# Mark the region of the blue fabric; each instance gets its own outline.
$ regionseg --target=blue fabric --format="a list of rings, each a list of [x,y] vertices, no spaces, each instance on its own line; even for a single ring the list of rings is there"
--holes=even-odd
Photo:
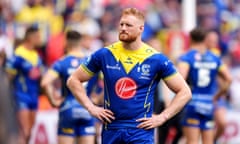
[[[102,135],[102,144],[154,144],[154,139],[153,135],[154,131],[153,129],[151,130],[147,130],[130,128],[128,129],[104,129]]]

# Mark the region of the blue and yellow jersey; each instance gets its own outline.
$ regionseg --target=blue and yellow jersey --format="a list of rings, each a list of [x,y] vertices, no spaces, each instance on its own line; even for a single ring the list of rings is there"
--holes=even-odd
[[[202,54],[196,50],[193,49],[188,52],[179,58],[179,64],[185,65],[189,65],[189,70],[188,74],[187,81],[191,89],[193,95],[192,99],[189,104],[188,102],[187,108],[205,115],[212,115],[214,109],[213,102],[213,97],[216,92],[216,77],[220,69],[223,68],[223,65],[220,58],[211,52],[207,51],[203,54]]]
[[[216,77],[220,68],[223,66],[221,61],[219,57],[216,56],[216,55],[209,51],[203,54],[201,54],[196,50],[190,50],[189,52],[180,57],[179,62],[180,60],[180,64],[184,64],[189,65],[190,68],[189,71],[188,75],[187,80],[189,84],[193,94],[197,93],[198,94],[208,94],[213,95],[215,92],[214,84],[215,84]]]
[[[152,48],[146,44],[142,44],[142,47],[137,50],[128,50],[124,48],[122,42],[117,42],[105,48],[103,48],[94,53],[85,63],[80,66],[91,75],[95,74],[101,70],[104,76],[104,107],[111,110],[113,112],[116,119],[110,124],[107,126],[113,128],[118,128],[135,127],[139,124],[136,119],[144,117],[151,117],[153,110],[153,99],[155,90],[160,79],[168,79],[175,74],[176,74],[176,70],[173,65],[171,61],[165,56],[163,54],[159,53]]]
[[[62,82],[62,94],[63,96],[68,98],[69,97],[73,98],[74,97],[73,95],[66,85],[66,82],[69,77],[79,66],[86,58],[82,58],[77,56],[72,55],[68,55],[63,58],[59,60],[54,63],[50,70],[50,72],[60,78]]]
[[[60,113],[64,111],[65,111],[67,114],[68,112],[64,110],[71,110],[71,108],[83,108],[77,101],[74,97],[73,95],[66,85],[67,80],[69,77],[79,66],[86,58],[82,58],[78,56],[70,55],[68,55],[63,58],[55,62],[51,68],[50,71],[53,75],[55,75],[61,79],[62,83],[62,96],[66,98],[65,99],[60,109]],[[71,113],[70,116],[73,113],[71,112],[69,112],[70,113]]]
[[[94,92],[98,94],[102,92],[103,90],[104,85],[103,84],[103,78],[104,80],[103,75],[100,71],[99,73],[95,74],[88,82],[86,88],[86,92],[89,97],[93,91]]]
[[[14,81],[15,92],[25,94],[31,96],[38,96],[40,89],[40,84],[39,86],[41,74],[43,66],[42,61],[38,54],[36,50],[30,50],[26,48],[22,45],[20,45],[20,46],[16,48],[14,55],[12,59],[8,61],[7,66],[7,71],[14,75],[15,75],[13,82]]]

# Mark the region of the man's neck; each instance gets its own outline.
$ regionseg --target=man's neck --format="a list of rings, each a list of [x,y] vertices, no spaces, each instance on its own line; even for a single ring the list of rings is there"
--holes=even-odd
[[[128,50],[139,50],[137,49],[141,48],[142,44],[142,41],[140,40],[136,40],[136,41],[128,43],[127,42],[123,42],[123,47]]]
[[[84,55],[81,51],[81,49],[77,48],[69,50],[68,55],[72,55],[78,57],[84,57]]]
[[[31,50],[35,49],[34,48],[32,45],[26,42],[24,42],[23,45],[26,49]]]
[[[205,44],[193,44],[191,47],[196,50],[202,54],[204,54],[207,50],[207,48]]]

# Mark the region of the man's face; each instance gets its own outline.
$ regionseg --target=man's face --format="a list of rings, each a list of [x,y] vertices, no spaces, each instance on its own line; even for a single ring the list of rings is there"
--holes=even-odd
[[[218,35],[215,33],[209,33],[206,38],[205,41],[208,47],[210,48],[214,48],[218,47]]]
[[[88,49],[90,49],[94,40],[95,39],[91,36],[85,35],[83,35],[83,37],[81,41],[81,45],[82,43],[83,48]]]
[[[129,43],[135,41],[140,35],[141,37],[141,34],[143,30],[143,22],[134,16],[132,15],[123,15],[120,20],[119,29],[119,39],[120,41]]]
[[[41,46],[42,43],[41,40],[40,32],[36,32],[32,33],[29,37],[29,40],[31,43],[35,48]]]

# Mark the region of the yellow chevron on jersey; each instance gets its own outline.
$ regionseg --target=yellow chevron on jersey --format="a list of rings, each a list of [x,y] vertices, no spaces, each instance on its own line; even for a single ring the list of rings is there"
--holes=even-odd
[[[107,47],[111,52],[115,58],[116,60],[121,62],[126,72],[127,73],[128,73],[132,70],[135,65],[139,63],[140,65],[145,60],[155,54],[158,53],[156,50],[146,44],[143,43],[142,47],[136,50],[128,50],[123,47],[123,43],[119,41]]]
[[[25,59],[26,60],[34,66],[36,66],[38,64],[39,58],[38,53],[34,50],[30,50],[26,48],[22,45],[18,47],[17,47],[15,51],[15,55],[18,56],[19,56]]]

